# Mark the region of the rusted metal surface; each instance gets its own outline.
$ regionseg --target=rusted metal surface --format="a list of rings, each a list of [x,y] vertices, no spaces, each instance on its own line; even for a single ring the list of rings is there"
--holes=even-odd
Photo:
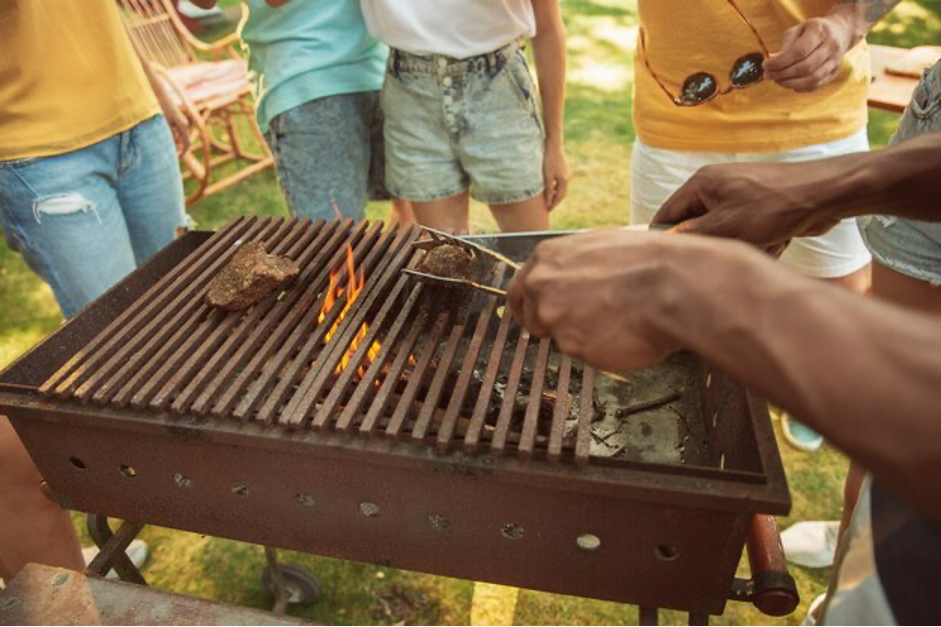
[[[467,294],[416,283],[400,271],[418,262],[414,230],[382,231],[378,226],[243,218],[214,235],[191,233],[0,375],[0,403],[62,504],[79,509],[268,545],[466,578],[712,614],[723,611],[753,513],[787,513],[790,503],[765,405],[719,372],[689,354],[623,382],[561,355],[551,342],[528,337],[506,314],[498,297],[481,293]],[[298,262],[302,273],[280,293],[240,314],[209,310],[202,299],[208,281],[240,242],[256,240]],[[620,446],[616,455],[598,456],[597,425],[617,415],[636,433],[652,432],[668,450],[653,462]],[[362,292],[340,320],[340,302],[321,316],[332,269],[341,287],[352,279],[344,262],[348,249],[366,280]],[[514,259],[538,240],[506,239],[495,243]],[[493,284],[505,282],[505,268],[497,267]]]
[[[0,594],[0,625],[299,625],[310,624],[291,617],[205,600],[128,583],[83,576],[79,573],[65,569],[29,563]]]

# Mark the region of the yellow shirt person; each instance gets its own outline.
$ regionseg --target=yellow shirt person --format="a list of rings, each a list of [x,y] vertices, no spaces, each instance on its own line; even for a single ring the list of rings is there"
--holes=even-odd
[[[866,129],[869,58],[863,38],[871,25],[894,4],[848,0],[638,0],[640,26],[635,63],[634,121],[637,135],[632,154],[631,223],[648,223],[663,203],[698,169],[713,164],[740,162],[797,162],[868,150]],[[819,237],[793,239],[780,259],[804,275],[833,281],[861,293],[868,288],[871,257],[852,218]],[[786,417],[783,428],[788,441],[804,450],[816,450],[823,442],[817,434]]]
[[[120,11],[115,0],[4,0],[0,16],[0,158],[0,216],[6,240],[51,287],[64,315],[69,318],[173,239],[177,228],[185,225],[182,186],[173,138],[148,78],[123,28]]]
[[[750,53],[781,50],[785,31],[812,18],[826,14],[834,4],[832,0],[679,0],[639,0],[639,15],[647,54],[639,43],[635,71],[634,121],[638,137],[646,145],[675,150],[727,152],[775,152],[843,139],[864,128],[867,120],[866,102],[869,80],[869,57],[863,40],[837,61],[839,68],[832,82],[811,93],[796,92],[766,78],[747,88],[735,89],[701,106],[677,106],[656,82],[658,77],[673,94],[678,94],[686,78],[702,71],[716,77],[720,91],[732,85],[729,74],[738,58]]]

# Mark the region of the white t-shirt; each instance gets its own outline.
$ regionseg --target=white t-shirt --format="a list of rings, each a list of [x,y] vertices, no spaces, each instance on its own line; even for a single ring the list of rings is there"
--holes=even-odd
[[[417,54],[439,54],[461,59],[491,52],[521,37],[531,38],[536,34],[535,20],[531,0],[361,0],[362,11],[369,31],[375,37],[393,48]]]

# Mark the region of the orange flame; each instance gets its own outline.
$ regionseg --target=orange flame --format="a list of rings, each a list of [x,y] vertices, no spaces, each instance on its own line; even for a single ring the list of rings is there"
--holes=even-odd
[[[345,294],[345,303],[335,322],[324,338],[324,344],[328,343],[335,334],[340,324],[363,289],[365,281],[364,273],[361,269],[357,275],[352,247],[348,242],[346,250],[346,261],[345,265],[349,284],[345,287],[338,287],[340,270],[331,270],[329,277],[329,284],[325,300],[318,318],[318,323],[324,323],[327,314]],[[366,337],[368,330],[368,325],[365,321],[345,352],[335,372],[338,375],[346,369],[354,353]],[[356,372],[360,377],[364,376],[366,368],[378,355],[381,344],[374,341],[368,350],[365,361]]]

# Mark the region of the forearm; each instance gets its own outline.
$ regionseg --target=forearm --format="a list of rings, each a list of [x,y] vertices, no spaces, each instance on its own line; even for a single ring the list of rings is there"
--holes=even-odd
[[[827,211],[836,217],[853,217],[865,215],[889,215],[927,221],[941,221],[941,206],[936,202],[941,190],[941,133],[929,133],[883,150],[860,153],[837,158],[825,166],[832,175],[826,183],[820,185],[820,199],[816,204],[820,211]]]
[[[563,128],[566,70],[565,31],[557,0],[534,0],[533,4],[537,25],[537,33],[532,41],[543,112],[547,144],[561,146],[564,138]]]
[[[696,272],[697,281],[684,280],[682,271],[674,272],[675,288],[670,288],[677,296],[660,315],[665,328],[679,343],[699,353],[748,386],[797,415],[911,501],[941,522],[941,485],[935,479],[941,475],[941,330],[936,319],[895,308],[797,275],[741,243],[716,252],[719,261],[706,281]],[[706,260],[687,259],[681,263],[702,263]]]
[[[902,0],[839,0],[827,15],[844,21],[848,27],[847,31],[851,37],[847,49],[855,45],[864,38],[873,25],[893,9]]]

